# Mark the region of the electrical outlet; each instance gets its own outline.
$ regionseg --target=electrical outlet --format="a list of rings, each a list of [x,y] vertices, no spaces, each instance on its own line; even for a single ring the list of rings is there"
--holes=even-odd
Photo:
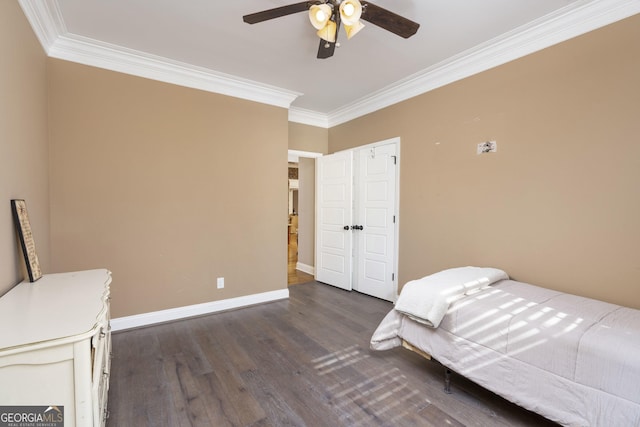
[[[497,150],[497,142],[495,141],[485,141],[487,142],[479,143],[477,146],[477,154],[479,155],[485,153],[496,152]]]
[[[221,277],[217,278],[217,289],[223,289],[224,287],[224,277]]]

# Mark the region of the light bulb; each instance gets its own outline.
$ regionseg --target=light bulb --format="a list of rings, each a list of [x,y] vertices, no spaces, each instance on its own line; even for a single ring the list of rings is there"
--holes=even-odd
[[[352,16],[355,11],[354,5],[350,3],[346,3],[343,9],[343,13],[347,16],[349,17]]]
[[[326,16],[323,10],[319,9],[316,13],[316,19],[321,22],[325,20],[326,18]]]

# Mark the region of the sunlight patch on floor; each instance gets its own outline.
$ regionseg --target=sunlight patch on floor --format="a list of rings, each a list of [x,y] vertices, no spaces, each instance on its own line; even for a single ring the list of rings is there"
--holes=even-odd
[[[370,425],[373,419],[383,419],[388,420],[389,414],[393,414],[392,424],[413,419],[416,413],[432,403],[417,391],[408,386],[409,382],[407,378],[398,368],[369,370],[370,375],[358,382],[340,380],[340,370],[349,368],[356,364],[366,364],[370,357],[366,351],[356,346],[351,346],[313,360],[314,366],[322,376],[331,373],[336,376],[337,382],[327,389],[330,402],[338,408],[343,409],[345,414],[351,414],[345,421],[351,426],[363,426]],[[358,370],[368,370],[359,366]],[[352,376],[344,374],[344,379]],[[406,410],[408,402],[411,410]],[[402,406],[405,410],[398,410]]]

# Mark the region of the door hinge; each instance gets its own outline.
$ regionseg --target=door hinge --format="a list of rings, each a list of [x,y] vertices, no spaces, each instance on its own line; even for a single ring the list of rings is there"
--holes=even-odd
[[[393,158],[393,164],[396,165],[397,163],[397,156],[395,155],[390,156]]]
[[[395,225],[396,221],[396,217],[397,216],[393,215],[393,222]]]
[[[392,273],[392,281],[395,281],[395,273]]]

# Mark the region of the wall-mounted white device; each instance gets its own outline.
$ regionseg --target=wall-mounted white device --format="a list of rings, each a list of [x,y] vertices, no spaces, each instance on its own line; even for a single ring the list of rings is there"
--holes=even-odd
[[[487,142],[479,143],[477,146],[477,153],[478,155],[486,153],[495,152],[497,151],[497,142],[495,141],[485,141]]]

